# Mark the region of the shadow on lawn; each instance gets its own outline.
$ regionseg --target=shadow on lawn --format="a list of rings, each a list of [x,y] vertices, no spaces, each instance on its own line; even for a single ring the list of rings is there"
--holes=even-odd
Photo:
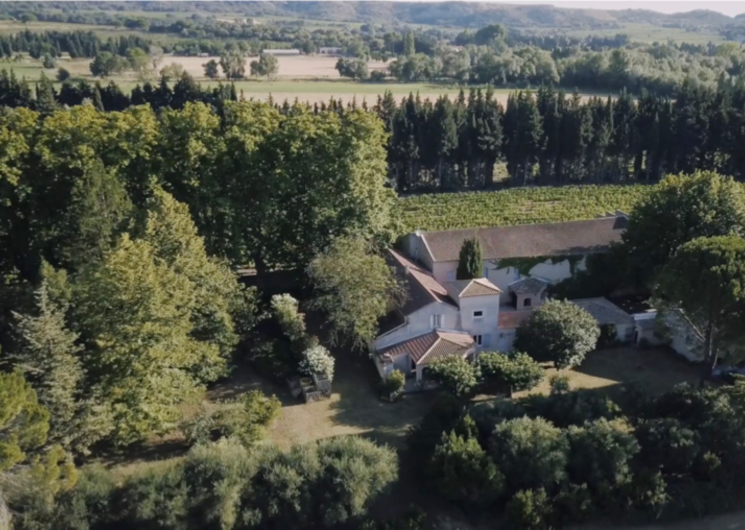
[[[625,383],[635,383],[651,394],[658,394],[671,390],[676,384],[687,382],[696,385],[699,377],[699,366],[686,360],[681,356],[665,348],[641,349],[630,347],[622,347],[593,352],[589,354],[584,362],[573,370],[579,380],[586,379],[588,384],[582,387],[600,386],[604,381],[609,389]]]
[[[431,395],[411,395],[396,403],[386,403],[379,398],[378,384],[380,379],[372,361],[365,355],[349,353],[337,356],[337,365],[334,386],[334,392],[339,394],[339,399],[330,404],[334,413],[331,419],[334,424],[347,425],[364,431],[363,435],[379,443],[386,443],[398,448],[403,446],[406,432],[410,426],[419,422],[431,403]]]

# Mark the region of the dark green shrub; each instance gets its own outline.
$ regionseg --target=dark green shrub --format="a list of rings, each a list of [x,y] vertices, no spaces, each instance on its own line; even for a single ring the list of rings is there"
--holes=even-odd
[[[474,363],[459,357],[450,357],[436,361],[428,365],[427,375],[440,384],[442,388],[456,396],[464,397],[470,394],[479,383],[480,377],[478,366]]]
[[[394,399],[402,392],[405,385],[405,376],[400,370],[394,370],[385,378],[381,384],[381,395],[387,398],[390,397]]]
[[[545,530],[550,528],[550,520],[552,515],[551,502],[543,489],[535,490],[522,490],[516,493],[512,499],[507,503],[507,518],[512,528],[519,530]]]
[[[523,417],[501,423],[496,426],[489,443],[489,452],[500,471],[505,475],[508,493],[513,493],[525,489],[551,488],[565,480],[568,451],[568,444],[563,432],[542,417],[534,419]]]
[[[54,520],[58,523],[59,527],[68,530],[88,530],[106,525],[110,521],[112,496],[115,488],[110,472],[100,465],[92,465],[81,470],[75,488],[62,494],[58,497]]]
[[[503,490],[504,478],[486,452],[479,444],[476,438],[458,435],[454,430],[448,434],[444,434],[441,442],[435,449],[433,457],[428,467],[429,475],[433,480],[438,491],[444,498],[469,505],[488,505],[497,499]]]
[[[177,464],[166,469],[158,468],[150,470],[142,474],[131,477],[116,494],[115,510],[120,516],[122,522],[134,528],[149,530],[154,529],[181,530],[187,528],[189,505],[188,490],[183,474],[183,468]]]

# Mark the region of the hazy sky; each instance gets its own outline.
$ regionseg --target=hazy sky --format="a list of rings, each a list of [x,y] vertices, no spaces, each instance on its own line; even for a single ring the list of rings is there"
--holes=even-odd
[[[503,0],[494,0],[500,3],[521,4],[549,4],[561,7],[607,9],[647,9],[667,13],[683,12],[699,9],[706,9],[720,12],[732,16],[745,12],[745,0],[717,0],[713,1],[687,0],[680,1],[670,0],[630,1],[607,0]]]

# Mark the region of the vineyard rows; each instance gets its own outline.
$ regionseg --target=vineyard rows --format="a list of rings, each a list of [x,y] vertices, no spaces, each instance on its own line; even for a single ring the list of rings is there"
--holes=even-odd
[[[402,233],[407,233],[418,229],[428,231],[504,225],[528,224],[590,219],[606,212],[621,210],[628,212],[651,187],[643,185],[583,185],[576,186],[515,188],[497,191],[419,195],[399,198],[395,210],[396,218],[400,221]]]

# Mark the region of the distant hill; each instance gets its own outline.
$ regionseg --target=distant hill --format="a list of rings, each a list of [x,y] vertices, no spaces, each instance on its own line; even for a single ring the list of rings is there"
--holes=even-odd
[[[271,16],[297,17],[328,21],[388,24],[393,22],[464,27],[481,27],[493,23],[522,28],[554,28],[561,29],[612,28],[627,23],[644,23],[662,26],[701,27],[720,27],[738,21],[715,11],[702,10],[673,14],[665,14],[647,10],[627,10],[577,9],[561,8],[549,5],[522,5],[490,3],[446,1],[442,2],[338,1],[263,1],[167,2],[117,1],[71,2],[53,1],[39,2],[25,1],[21,2],[2,2],[2,11],[46,9],[67,12],[98,10],[126,14],[133,11],[223,13],[240,14],[248,17]]]

